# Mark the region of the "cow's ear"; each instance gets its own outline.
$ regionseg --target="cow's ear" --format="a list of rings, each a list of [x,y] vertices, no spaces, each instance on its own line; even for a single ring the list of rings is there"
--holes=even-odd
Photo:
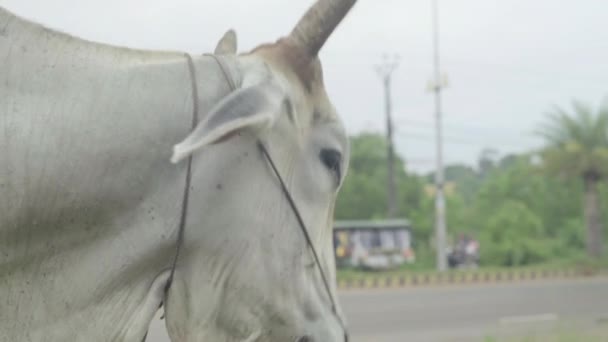
[[[233,29],[229,29],[223,36],[217,44],[214,53],[219,55],[223,54],[228,55],[235,55],[237,52],[237,37],[236,33]]]
[[[265,81],[254,85],[238,89],[220,101],[184,140],[173,147],[172,163],[176,163],[189,156],[196,150],[219,141],[223,138],[240,130],[246,129],[258,132],[271,126],[282,111],[285,101],[285,93],[278,84],[272,81]]]

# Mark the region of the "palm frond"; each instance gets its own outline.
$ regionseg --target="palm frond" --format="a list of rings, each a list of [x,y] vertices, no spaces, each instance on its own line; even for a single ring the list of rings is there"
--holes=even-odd
[[[536,127],[535,133],[546,141],[547,145],[543,152],[543,159],[548,169],[570,176],[580,175],[590,171],[596,172],[599,174],[608,175],[608,129],[608,100],[600,107],[596,114],[591,107],[579,101],[572,101],[572,114],[560,107],[556,106],[546,113],[546,120]]]

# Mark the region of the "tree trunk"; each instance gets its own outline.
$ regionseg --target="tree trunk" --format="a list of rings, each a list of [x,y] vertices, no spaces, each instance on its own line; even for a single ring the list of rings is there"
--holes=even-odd
[[[584,211],[587,230],[587,249],[589,256],[596,258],[600,257],[602,253],[602,229],[600,219],[599,197],[598,192],[598,178],[593,176],[588,176],[584,178],[585,183],[584,206]]]

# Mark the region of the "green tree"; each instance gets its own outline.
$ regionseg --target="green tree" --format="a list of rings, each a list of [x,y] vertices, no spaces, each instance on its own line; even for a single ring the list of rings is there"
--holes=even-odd
[[[573,114],[567,113],[564,109],[557,107],[547,114],[547,121],[536,132],[546,140],[547,145],[542,152],[544,163],[548,172],[564,177],[581,179],[584,186],[584,215],[587,228],[586,242],[588,254],[592,257],[600,257],[602,253],[602,229],[598,188],[600,180],[608,175],[608,103],[604,103],[594,115],[592,108],[577,101],[573,101]]]
[[[480,153],[478,160],[478,164],[479,172],[480,177],[485,179],[489,174],[496,166],[496,162],[495,159],[498,151],[490,148],[484,148]]]
[[[462,199],[469,203],[473,200],[481,184],[481,176],[475,171],[473,167],[463,164],[456,163],[456,164],[445,165],[445,171],[444,169],[445,177],[446,182],[452,182],[456,184],[456,191],[464,198]],[[427,182],[431,184],[435,182],[435,172],[430,172],[425,178]]]
[[[411,211],[409,217],[415,224],[413,228],[414,235],[419,242],[425,244],[429,243],[435,232],[435,201],[434,196],[425,196],[421,201],[419,207]],[[461,232],[472,232],[473,230],[471,213],[469,207],[458,193],[446,194],[446,220],[448,224],[449,235],[453,236]],[[435,246],[426,246],[433,248]]]
[[[552,253],[551,241],[544,237],[542,220],[523,203],[518,201],[508,200],[498,207],[495,212],[488,221],[487,225],[481,234],[481,263],[508,266],[518,266],[531,264],[548,260]]]
[[[507,166],[496,169],[484,183],[477,194],[475,201],[477,216],[482,217],[486,214],[490,214],[506,200],[513,200],[523,203],[533,212],[540,217],[549,236],[555,237],[559,235],[564,224],[573,217],[579,217],[581,205],[576,196],[583,193],[575,181],[560,181],[554,177],[544,175],[538,168],[531,164],[529,156],[525,155],[520,155],[509,162]]]
[[[387,209],[387,168],[386,141],[383,135],[371,133],[363,133],[356,136],[351,137],[351,149],[350,166],[336,205],[336,219],[381,219],[386,217]],[[395,174],[398,191],[398,215],[408,218],[419,210],[423,196],[423,184],[419,177],[407,174],[405,170],[405,164],[402,158],[397,155],[395,159]]]
[[[515,257],[521,252],[514,252],[512,262],[516,264],[536,262],[550,257],[561,258],[569,258],[580,255],[580,251],[584,249],[580,237],[583,230],[580,198],[583,188],[574,180],[561,181],[554,177],[545,175],[542,170],[532,164],[530,155],[509,156],[509,162],[495,169],[484,182],[477,195],[472,206],[464,208],[469,213],[465,217],[474,234],[484,238],[481,243],[484,253],[482,261],[486,264],[495,264],[506,265],[506,247],[521,248],[538,248],[539,254],[523,261]],[[525,211],[539,220],[542,228],[540,236],[532,238],[533,234],[520,230],[505,219],[505,212],[512,211],[512,215],[519,215],[515,206],[504,207],[507,202],[516,203],[525,207]],[[487,232],[498,230],[507,235],[511,229],[515,234],[508,236],[509,243],[499,244],[488,238]],[[526,242],[529,238],[534,241]],[[503,219],[496,219],[502,215]]]

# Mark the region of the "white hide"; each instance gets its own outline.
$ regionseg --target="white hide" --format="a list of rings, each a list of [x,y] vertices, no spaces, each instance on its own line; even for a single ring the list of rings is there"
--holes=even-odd
[[[154,280],[169,268],[174,254],[176,232],[185,180],[185,166],[169,164],[173,145],[189,133],[192,117],[191,84],[186,57],[178,52],[146,52],[91,43],[51,31],[21,20],[0,7],[0,217],[0,341],[141,341],[150,319],[159,304],[159,297],[152,307],[143,307]],[[209,57],[194,57],[200,93],[199,105],[204,111],[230,91],[215,61]]]
[[[317,342],[343,341],[343,329],[330,311],[330,303],[294,215],[268,165],[254,143],[259,138],[265,142],[298,205],[330,279],[335,278],[331,228],[333,205],[340,182],[318,160],[319,149],[330,147],[342,152],[347,167],[348,147],[343,128],[329,103],[311,105],[302,91],[255,56],[235,56],[236,38],[229,32],[216,48],[237,86],[250,86],[240,80],[269,80],[265,86],[251,81],[264,96],[256,105],[242,108],[244,90],[233,92],[214,58],[194,55],[201,123],[191,134],[193,99],[188,65],[183,53],[142,51],[87,42],[25,21],[0,8],[0,213],[0,341],[141,341],[160,303],[173,258],[185,183],[186,155],[193,157],[189,207],[183,245],[166,306],[167,329],[173,342],[294,341],[305,334]],[[241,113],[225,122],[215,120],[206,113],[220,113],[228,102]],[[297,120],[285,115],[285,99],[291,101]],[[328,111],[318,123],[313,120],[313,110]],[[174,146],[186,148],[171,159]],[[232,138],[216,143],[227,134]]]

